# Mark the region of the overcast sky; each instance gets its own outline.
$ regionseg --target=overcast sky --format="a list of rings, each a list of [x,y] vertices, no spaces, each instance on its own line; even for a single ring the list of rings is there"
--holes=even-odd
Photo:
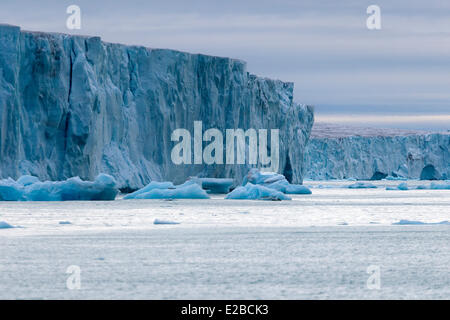
[[[146,0],[109,1],[83,0],[74,1],[56,0],[27,1],[21,0],[0,0],[0,22],[18,25],[28,30],[55,31],[76,34],[99,35],[105,41],[165,48],[237,58],[247,61],[249,72],[262,76],[295,82],[295,101],[316,106],[316,120],[389,127],[450,130],[450,0],[273,0],[221,0],[203,0],[199,1],[177,0],[152,1]],[[74,31],[66,29],[66,7],[71,4],[80,5],[82,12],[82,30]],[[381,7],[381,30],[368,30],[366,26],[367,7],[373,3]]]

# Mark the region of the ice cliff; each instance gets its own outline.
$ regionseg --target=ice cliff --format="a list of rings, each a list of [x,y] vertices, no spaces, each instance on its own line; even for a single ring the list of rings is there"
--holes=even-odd
[[[144,186],[152,180],[183,182],[190,176],[218,178],[231,177],[241,179],[248,171],[250,165],[174,165],[171,160],[171,132],[179,127],[193,132],[193,121],[202,120],[204,128],[216,128],[222,131],[229,128],[280,129],[280,173],[284,173],[291,182],[300,183],[302,179],[304,152],[313,120],[312,108],[293,103],[293,84],[258,77],[248,73],[244,62],[232,59],[180,52],[172,50],[120,45],[102,42],[100,38],[24,31],[14,26],[0,25],[0,178],[16,178],[25,174],[37,176],[42,180],[62,180],[75,176],[89,181],[102,172],[114,177],[121,189],[136,189]]]
[[[317,180],[354,178],[359,179],[381,179],[389,176],[416,179],[448,179],[450,175],[450,133],[435,133],[399,130],[346,127],[335,125],[315,123],[308,145],[305,158],[306,168],[305,178]]]

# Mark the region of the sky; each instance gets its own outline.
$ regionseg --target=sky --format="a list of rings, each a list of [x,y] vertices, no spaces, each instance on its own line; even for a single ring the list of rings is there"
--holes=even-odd
[[[129,0],[125,1],[73,0],[42,0],[38,1],[0,0],[0,23],[19,25],[24,29],[101,36],[104,41],[171,49],[236,58],[246,61],[248,71],[259,76],[294,82],[294,98],[297,102],[316,106],[316,121],[384,127],[432,130],[450,130],[450,1],[446,0],[250,0],[229,0],[225,1],[207,0],[194,1],[180,0]],[[81,8],[81,30],[68,30],[66,8],[73,3]],[[369,30],[365,24],[369,15],[366,11],[369,5],[378,5],[381,10],[381,30]]]

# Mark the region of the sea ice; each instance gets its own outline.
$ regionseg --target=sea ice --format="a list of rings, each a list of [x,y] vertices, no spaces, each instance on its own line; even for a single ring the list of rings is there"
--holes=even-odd
[[[248,182],[245,186],[238,187],[228,194],[224,199],[237,199],[260,200],[272,200],[276,201],[283,200],[291,200],[291,198],[287,196],[283,193],[279,191],[259,185],[256,185]]]
[[[95,181],[83,181],[78,177],[69,178],[65,181],[58,181],[54,182],[50,181],[41,182],[37,178],[29,176],[24,176],[18,179],[17,182],[12,179],[5,179],[0,181],[0,201],[56,201],[91,200],[114,200],[118,192],[114,178],[105,174],[101,174],[96,177]]]

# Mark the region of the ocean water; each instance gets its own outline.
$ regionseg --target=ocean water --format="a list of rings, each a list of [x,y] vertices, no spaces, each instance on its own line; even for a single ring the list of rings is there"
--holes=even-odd
[[[293,201],[275,201],[224,200],[222,195],[213,195],[211,200],[118,200],[111,202],[0,202],[0,219],[17,228],[0,229],[0,299],[110,299],[327,299],[450,298],[450,225],[444,221],[450,221],[450,190],[385,190],[385,185],[397,185],[402,181],[378,181],[378,189],[348,189],[342,187],[353,183],[348,181],[326,182],[305,181],[312,188],[313,194],[293,196]],[[68,266],[79,266],[81,289],[70,290],[67,286]],[[367,284],[374,267],[377,271],[378,287],[374,288]],[[421,181],[408,181],[409,185],[425,184]],[[179,224],[153,224],[156,220]]]

